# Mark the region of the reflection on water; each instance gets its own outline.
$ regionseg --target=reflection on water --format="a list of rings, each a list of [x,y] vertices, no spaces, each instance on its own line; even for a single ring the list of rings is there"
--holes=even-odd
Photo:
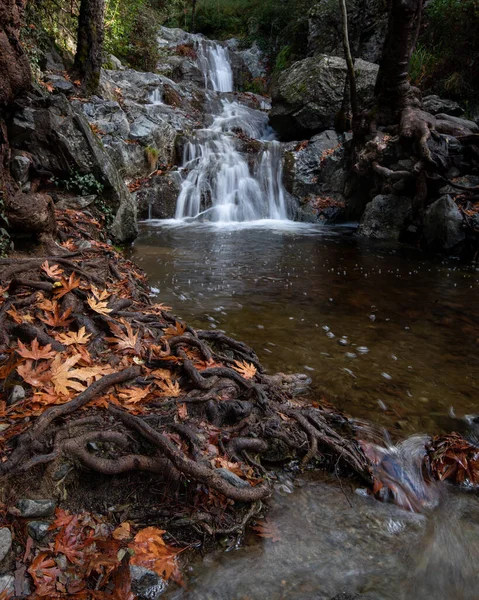
[[[349,227],[333,229],[283,222],[220,226],[196,224],[188,227],[152,222],[145,224],[132,254],[147,272],[161,302],[172,305],[177,314],[198,327],[223,329],[252,345],[269,371],[306,372],[313,378],[316,394],[324,393],[355,417],[397,429],[403,438],[410,433],[453,429],[462,421],[449,417],[449,406],[453,406],[457,415],[476,413],[479,372],[477,346],[479,339],[478,271],[450,263],[432,262],[398,249],[355,239]],[[477,600],[479,596],[479,504],[475,495],[438,488],[434,499],[418,496],[424,514],[414,514],[354,492],[347,482],[300,478],[292,494],[283,494],[289,485],[283,481],[271,500],[269,518],[280,531],[280,542],[250,536],[243,545],[227,553],[220,550],[195,561],[187,574],[187,589],[169,588],[165,597],[176,600],[328,600],[341,592],[362,593],[361,598],[372,600]],[[418,472],[407,470],[399,459],[411,457],[407,443],[388,450],[392,460],[382,462],[387,474],[403,495],[403,506],[421,489]]]
[[[264,222],[223,226],[197,224],[186,227],[163,222],[145,224],[133,251],[134,258],[147,272],[161,302],[172,305],[176,313],[198,327],[223,329],[252,345],[268,371],[307,372],[313,379],[316,393],[323,393],[354,416],[371,419],[390,428],[398,427],[403,435],[417,431],[431,433],[455,427],[447,415],[452,405],[457,415],[477,412],[477,395],[479,384],[479,333],[478,270],[453,263],[429,262],[420,256],[355,238],[348,227],[328,228],[295,223],[270,221],[267,227]]]

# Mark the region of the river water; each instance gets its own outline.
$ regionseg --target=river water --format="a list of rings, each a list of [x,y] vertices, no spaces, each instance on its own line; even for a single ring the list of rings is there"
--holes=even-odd
[[[145,222],[131,254],[148,274],[156,300],[174,307],[174,312],[196,327],[221,329],[253,346],[269,372],[306,372],[313,380],[312,395],[328,398],[351,415],[387,427],[400,439],[416,432],[434,433],[456,429],[459,422],[450,416],[451,406],[457,416],[478,412],[479,364],[479,270],[453,261],[429,260],[412,250],[355,237],[353,226],[328,227],[276,221],[214,225],[213,223]],[[243,545],[229,552],[219,551],[191,564],[186,590],[168,590],[167,597],[232,600],[292,599],[326,600],[343,591],[364,593],[366,598],[384,599],[423,598],[470,600],[479,598],[477,580],[479,507],[475,495],[454,494],[443,488],[440,506],[427,515],[415,515],[360,495],[347,483],[307,477],[280,486],[270,502],[272,520],[280,531],[280,542],[249,537]]]

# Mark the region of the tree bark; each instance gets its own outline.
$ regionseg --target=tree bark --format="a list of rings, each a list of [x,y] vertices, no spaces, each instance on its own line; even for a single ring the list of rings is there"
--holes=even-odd
[[[196,27],[196,12],[197,0],[192,0],[192,7],[191,26],[191,32],[194,33],[195,33]]]
[[[413,90],[408,78],[409,64],[416,40],[424,0],[392,0],[390,8],[387,34],[385,42],[377,80],[375,94],[378,101],[378,118],[384,124],[399,122],[401,112],[408,106],[412,104]]]
[[[342,38],[344,51],[348,70],[349,86],[349,91],[352,115],[353,117],[353,124],[357,121],[358,113],[357,88],[354,67],[354,62],[351,51],[349,39],[348,20],[346,0],[339,0],[339,5],[342,23]]]
[[[102,62],[102,52],[104,33],[104,18],[105,0],[81,0],[80,11],[78,26],[77,47],[74,66],[74,71],[81,81],[83,94],[88,95],[95,94],[98,90],[100,79],[100,74]]]

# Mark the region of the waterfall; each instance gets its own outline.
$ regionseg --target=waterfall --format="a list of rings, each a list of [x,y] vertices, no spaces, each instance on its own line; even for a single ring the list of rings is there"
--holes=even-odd
[[[156,88],[150,92],[149,97],[149,101],[151,104],[158,105],[163,104],[162,96],[160,88]]]
[[[215,117],[210,128],[195,130],[184,148],[182,172],[184,177],[176,208],[176,219],[202,219],[220,222],[250,221],[264,219],[277,219],[284,220],[288,218],[282,179],[282,165],[281,146],[274,138],[274,133],[268,124],[268,118],[265,113],[223,98],[220,112]],[[228,50],[215,42],[208,41],[198,35],[196,46],[198,62],[205,76],[205,88],[224,93],[233,91],[233,77]],[[254,153],[245,151],[244,146],[254,141]]]

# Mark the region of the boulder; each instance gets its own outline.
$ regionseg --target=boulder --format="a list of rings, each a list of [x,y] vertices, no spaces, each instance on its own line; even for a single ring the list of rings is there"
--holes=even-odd
[[[8,220],[10,230],[16,234],[33,235],[38,237],[52,235],[56,230],[56,221],[53,200],[49,195],[40,193],[32,194],[27,194],[19,191],[15,196],[8,198],[6,205],[6,213]]]
[[[405,229],[408,221],[411,215],[412,205],[412,200],[407,197],[403,197],[392,195],[378,195],[372,201],[367,204],[358,228],[358,234],[363,236],[380,239],[389,239],[398,240]]]
[[[479,133],[479,126],[473,121],[443,113],[436,114],[436,119],[443,121],[447,121],[467,131],[468,130],[473,133]]]
[[[15,385],[12,390],[7,400],[7,406],[11,406],[25,399],[26,393],[25,394],[25,389],[20,385]]]
[[[349,37],[353,55],[367,61],[374,62],[379,62],[387,29],[388,16],[386,3],[381,0],[347,0]],[[323,53],[343,57],[344,53],[342,41],[342,28],[338,2],[334,0],[319,0],[314,3],[309,13],[308,52],[312,54]]]
[[[22,186],[28,181],[29,177],[29,172],[31,164],[31,160],[26,156],[20,155],[16,155],[12,160],[10,168],[13,177],[18,184]]]
[[[181,186],[181,175],[177,172],[172,172],[160,175],[151,178],[146,185],[134,194],[138,207],[138,214],[140,219],[167,219],[175,217],[177,199],[179,195]]]
[[[75,104],[75,106],[82,107],[84,113],[90,124],[94,125],[98,129],[101,134],[108,134],[124,138],[128,138],[130,130],[130,126],[127,117],[118,102],[112,101],[105,101],[94,95],[89,102]]]
[[[322,54],[296,62],[280,75],[272,90],[272,110],[270,114],[271,125],[277,130],[282,139],[288,140],[309,138],[320,131],[333,128],[336,115],[341,108],[347,74],[347,68],[345,60],[341,58]],[[372,97],[379,67],[359,59],[354,62],[357,78],[358,95],[361,102]]]
[[[446,99],[442,99],[437,95],[429,95],[424,97],[422,105],[424,110],[432,115],[436,115],[442,113],[453,116],[460,117],[464,114],[464,111],[456,101]]]
[[[432,249],[441,250],[448,250],[464,241],[466,236],[463,218],[457,206],[450,195],[444,195],[429,206],[424,213],[423,224],[423,233],[428,247]]]
[[[74,110],[63,94],[59,94],[40,100],[31,98],[27,104],[16,111],[10,124],[9,135],[12,147],[30,152],[36,167],[48,172],[60,179],[65,179],[71,175],[72,171],[83,174],[92,173],[97,180],[103,184],[102,198],[116,214],[110,232],[117,242],[124,243],[132,240],[137,236],[136,215],[136,206],[118,171],[109,157],[101,141],[96,137],[84,116]]]

